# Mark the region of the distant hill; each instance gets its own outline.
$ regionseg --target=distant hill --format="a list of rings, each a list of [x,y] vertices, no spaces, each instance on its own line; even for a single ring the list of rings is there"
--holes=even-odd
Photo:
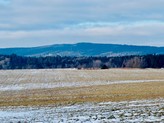
[[[133,55],[137,55],[156,54],[164,54],[164,47],[160,47],[144,46],[125,45],[110,44],[106,44],[88,43],[79,43],[75,44],[57,44],[53,45],[36,47],[26,48],[0,48],[0,54],[10,55],[11,54],[16,54],[22,56],[58,56],[56,55],[65,56],[118,56]]]

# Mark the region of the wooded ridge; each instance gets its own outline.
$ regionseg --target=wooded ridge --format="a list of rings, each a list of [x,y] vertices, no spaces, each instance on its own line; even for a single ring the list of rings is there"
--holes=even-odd
[[[66,56],[64,57],[60,56],[56,56],[36,57],[28,57],[18,56],[15,54],[11,54],[13,55],[0,55],[0,69],[43,69],[62,68],[68,68],[87,69],[99,69],[118,68],[164,68],[164,55],[140,55],[142,56],[136,55],[129,56],[109,57],[75,57]]]

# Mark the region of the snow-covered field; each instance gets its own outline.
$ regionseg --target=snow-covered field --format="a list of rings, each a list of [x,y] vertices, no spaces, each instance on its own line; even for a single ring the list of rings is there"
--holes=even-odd
[[[118,84],[134,83],[156,82],[164,82],[164,80],[126,80],[122,81],[102,81],[86,82],[64,82],[48,83],[33,83],[19,84],[5,85],[1,85],[0,87],[0,91],[9,91],[24,90],[42,89],[60,88],[61,87],[86,87],[98,85],[103,85]]]
[[[55,70],[50,70],[4,70],[0,71],[0,123],[70,123],[114,123],[125,122],[123,123],[133,122],[137,123],[144,122],[164,122],[164,69],[120,69],[98,70],[91,70],[61,69]]]
[[[145,122],[149,123],[152,122],[152,123],[156,122],[163,123],[164,121],[164,99],[157,99],[155,100],[150,100],[134,101],[126,102],[128,101],[121,102],[117,102],[95,103],[86,103],[77,105],[65,106],[58,106],[58,107],[51,105],[44,107],[37,107],[39,106],[31,107],[1,107],[0,110],[0,119],[1,123],[19,123],[17,122],[24,123],[121,123],[119,122],[128,123],[138,123]]]
[[[71,87],[81,87],[85,86],[102,85],[116,84],[131,83],[152,82],[164,82],[164,70],[162,69],[156,69],[158,70],[152,69],[148,69],[144,70],[138,69],[121,70],[121,69],[100,70],[84,70],[68,69],[64,69],[66,70],[60,69],[55,70],[51,69],[53,70],[24,70],[4,71],[0,71],[0,91],[22,90],[41,89],[46,88],[50,88]]]

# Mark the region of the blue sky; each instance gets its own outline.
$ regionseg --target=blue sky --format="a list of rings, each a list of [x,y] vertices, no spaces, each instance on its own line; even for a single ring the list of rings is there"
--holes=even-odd
[[[164,0],[0,0],[0,47],[25,47],[45,45],[53,44],[70,43],[86,42],[105,43],[120,44],[141,45],[164,46]]]

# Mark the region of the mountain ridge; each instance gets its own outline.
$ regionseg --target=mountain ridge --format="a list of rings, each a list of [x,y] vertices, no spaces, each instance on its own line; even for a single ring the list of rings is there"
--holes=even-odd
[[[65,56],[118,56],[133,55],[137,55],[156,54],[164,54],[164,47],[148,46],[127,45],[125,44],[107,44],[95,43],[91,43],[79,42],[81,43],[71,44],[57,44],[49,45],[34,47],[27,47],[9,48],[0,48],[0,54],[10,55],[12,54],[16,54],[22,56],[58,56],[56,55]]]

